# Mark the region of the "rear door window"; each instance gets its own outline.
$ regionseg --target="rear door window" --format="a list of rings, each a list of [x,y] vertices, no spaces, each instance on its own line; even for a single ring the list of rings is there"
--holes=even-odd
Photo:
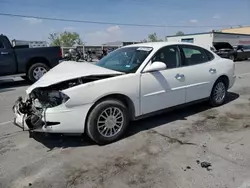
[[[205,52],[207,56],[209,62],[210,61],[214,59],[214,55],[210,52],[208,50],[204,49]]]
[[[206,53],[205,53],[204,49],[201,48],[196,46],[188,45],[180,45],[180,49],[181,49],[184,55],[184,61],[182,66],[188,66],[195,65],[203,63],[210,61],[209,60]]]

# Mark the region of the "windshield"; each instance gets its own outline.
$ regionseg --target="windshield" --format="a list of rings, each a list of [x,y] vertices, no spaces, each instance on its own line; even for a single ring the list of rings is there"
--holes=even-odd
[[[124,48],[121,48],[114,51],[110,53],[99,61],[96,65],[106,68],[121,72],[127,73],[131,73],[136,72],[136,71],[147,57],[151,52],[154,49],[150,47],[128,47]]]

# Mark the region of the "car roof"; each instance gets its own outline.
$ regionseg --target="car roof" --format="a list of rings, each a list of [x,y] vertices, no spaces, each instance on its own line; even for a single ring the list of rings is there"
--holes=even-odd
[[[121,48],[134,47],[151,47],[157,49],[159,49],[165,46],[174,45],[179,45],[181,44],[186,45],[190,45],[194,46],[201,47],[201,46],[191,43],[185,42],[149,42],[145,43],[141,43],[135,44],[124,46]]]

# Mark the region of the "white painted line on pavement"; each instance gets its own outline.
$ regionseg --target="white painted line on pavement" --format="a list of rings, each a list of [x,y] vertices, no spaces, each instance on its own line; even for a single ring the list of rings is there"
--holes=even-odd
[[[0,126],[8,124],[13,122],[13,119],[12,121],[8,121],[0,123]]]
[[[236,76],[241,76],[250,75],[250,72],[246,73],[239,74]]]
[[[250,63],[249,59],[248,61],[236,62],[235,61],[235,65],[239,64]]]

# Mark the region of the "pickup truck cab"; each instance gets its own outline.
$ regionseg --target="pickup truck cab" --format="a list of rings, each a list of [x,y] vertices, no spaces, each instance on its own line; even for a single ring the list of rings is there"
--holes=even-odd
[[[0,35],[0,78],[4,76],[19,76],[32,82],[35,82],[43,76],[47,72],[52,68],[57,65],[62,58],[62,54],[60,46],[52,47],[33,48],[19,47],[13,47],[7,37],[3,35]]]

